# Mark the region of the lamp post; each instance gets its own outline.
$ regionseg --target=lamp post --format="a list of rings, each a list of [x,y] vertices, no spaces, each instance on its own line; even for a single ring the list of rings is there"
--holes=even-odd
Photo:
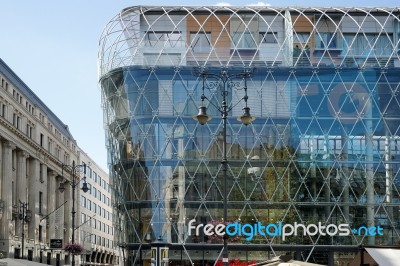
[[[213,118],[207,114],[207,108],[204,104],[204,100],[206,100],[218,110],[222,116],[223,128],[223,156],[221,163],[223,174],[223,215],[224,223],[227,223],[227,169],[228,165],[227,152],[227,120],[228,114],[233,108],[233,104],[228,105],[227,100],[228,93],[228,88],[232,91],[234,88],[239,89],[241,82],[236,80],[244,80],[244,85],[242,89],[244,90],[244,95],[242,99],[245,103],[245,107],[243,109],[243,114],[237,119],[247,126],[254,121],[255,117],[250,115],[250,109],[247,105],[248,96],[247,93],[247,80],[253,73],[255,69],[246,69],[242,72],[229,74],[226,70],[216,73],[207,72],[203,67],[200,71],[195,72],[202,80],[202,86],[201,105],[199,108],[199,112],[196,116],[192,117],[202,125],[204,125]],[[206,97],[204,92],[206,88],[210,89],[214,88],[220,91],[222,98],[220,105],[216,105]],[[228,254],[227,235],[225,234],[223,238],[223,265],[228,266]],[[207,81],[207,79],[211,79],[211,81]]]
[[[19,207],[18,216],[19,220],[22,220],[22,231],[21,235],[22,237],[22,241],[21,258],[24,259],[25,233],[25,223],[30,222],[31,220],[32,214],[30,210],[28,210],[28,203],[26,203],[19,201]]]
[[[82,178],[83,182],[81,190],[86,193],[89,189],[87,184],[85,175],[86,173],[86,164],[84,163],[81,165],[75,165],[75,164],[74,160],[72,166],[64,164],[62,164],[62,176],[64,180],[64,181],[60,183],[59,188],[59,192],[64,192],[65,188],[66,179],[64,177],[63,172],[64,174],[64,169],[68,170],[71,174],[72,180],[68,183],[71,185],[72,189],[72,212],[71,210],[72,218],[72,244],[76,243],[75,242],[75,213],[76,215],[75,206],[75,192],[76,186],[78,186],[81,180],[77,174],[81,172],[81,169],[83,169],[84,177]],[[74,254],[72,254],[71,265],[75,266],[75,258]]]

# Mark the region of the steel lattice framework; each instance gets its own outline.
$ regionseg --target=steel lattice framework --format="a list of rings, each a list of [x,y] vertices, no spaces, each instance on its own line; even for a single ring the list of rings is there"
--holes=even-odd
[[[129,258],[132,262],[141,263],[149,258],[149,242],[160,236],[173,245],[170,260],[206,263],[220,261],[221,239],[187,234],[188,221],[194,219],[199,225],[220,221],[222,216],[221,121],[215,118],[205,125],[199,125],[193,118],[200,104],[203,80],[195,73],[197,68],[214,74],[222,72],[235,73],[251,68],[255,70],[247,82],[249,107],[257,119],[247,127],[238,123],[236,117],[241,114],[243,91],[234,87],[230,88],[227,144],[228,148],[228,221],[275,223],[332,224],[347,223],[352,228],[381,226],[384,235],[367,235],[352,231],[349,236],[299,235],[282,240],[279,236],[257,236],[249,241],[239,238],[231,239],[230,258],[263,261],[268,254],[277,255],[281,251],[296,251],[296,256],[312,261],[327,263],[345,258],[338,251],[354,251],[361,244],[399,244],[399,184],[400,146],[399,129],[400,107],[399,8],[289,8],[255,7],[153,7],[137,6],[124,9],[108,23],[100,39],[99,70],[109,162],[114,191],[116,243],[134,251]],[[206,79],[210,113],[215,117],[220,116],[216,109],[221,98],[216,88],[209,85],[219,80]],[[330,251],[328,258],[322,250]]]

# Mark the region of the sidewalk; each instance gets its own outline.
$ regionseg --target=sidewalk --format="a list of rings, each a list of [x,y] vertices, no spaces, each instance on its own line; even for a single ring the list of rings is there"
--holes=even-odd
[[[27,260],[17,259],[5,258],[7,259],[0,259],[0,266],[42,266],[46,265],[46,264],[35,262]]]

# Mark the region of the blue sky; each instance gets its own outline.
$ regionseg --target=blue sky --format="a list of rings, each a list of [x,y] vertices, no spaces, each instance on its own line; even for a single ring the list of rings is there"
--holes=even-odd
[[[15,0],[3,2],[1,6],[0,25],[0,56],[16,73],[69,128],[81,148],[98,164],[107,171],[107,160],[103,124],[103,116],[100,104],[100,89],[98,84],[97,65],[98,42],[102,31],[108,21],[124,8],[131,6],[144,4],[151,5],[164,5],[167,1],[169,5],[193,5],[193,1],[186,0],[154,1],[145,1],[141,2],[122,0],[116,1],[108,0],[80,0],[58,1],[54,0],[32,1]],[[337,6],[373,6],[377,4],[381,6],[399,6],[398,0],[364,1],[356,0],[350,1],[338,0],[334,1],[320,0],[275,0],[260,2],[274,6]],[[253,0],[239,1],[220,0],[214,1],[198,1],[202,5],[215,5],[221,2],[239,6],[261,3]]]

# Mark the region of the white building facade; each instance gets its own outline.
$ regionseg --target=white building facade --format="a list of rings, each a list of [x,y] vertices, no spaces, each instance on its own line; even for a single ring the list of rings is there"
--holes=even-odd
[[[71,217],[72,207],[72,177],[70,171],[72,164],[78,165],[81,161],[81,151],[67,127],[34,93],[12,70],[4,61],[0,59],[0,228],[0,253],[2,258],[20,258],[52,265],[61,265],[71,263],[71,255],[63,250],[65,244],[71,242],[72,234],[72,221]],[[75,214],[75,242],[80,243],[84,240],[80,238],[80,210],[79,197],[82,192],[80,183],[76,188]],[[60,193],[59,186],[61,182],[65,182],[65,191]],[[78,171],[76,178],[83,178],[83,172]],[[103,179],[108,181],[108,175],[102,171]],[[101,201],[97,204],[103,208],[106,204]],[[77,266],[80,258],[76,255],[75,260]],[[107,265],[112,265],[113,261],[108,260]],[[91,161],[85,154],[84,160]]]
[[[86,154],[81,151],[81,163],[87,164],[86,181],[90,190],[86,193],[80,193],[80,238],[85,250],[82,259],[82,265],[109,265],[118,264],[120,260],[119,256],[114,249],[114,238],[113,240],[114,230],[112,220],[111,187],[110,180],[108,174],[100,167]]]

